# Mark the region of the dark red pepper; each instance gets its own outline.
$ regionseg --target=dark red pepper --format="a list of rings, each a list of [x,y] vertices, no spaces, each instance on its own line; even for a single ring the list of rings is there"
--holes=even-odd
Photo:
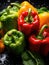
[[[49,37],[46,37],[45,39],[41,41],[40,53],[45,56],[47,56],[49,52]]]
[[[30,8],[28,11],[22,12],[23,13],[19,16],[18,21],[18,29],[24,33],[25,35],[29,35],[30,34],[34,31],[38,32],[37,31],[39,30],[39,26],[40,22],[39,24],[39,18],[37,13],[33,11],[32,12]]]
[[[29,49],[30,51],[39,52],[39,49],[41,44],[41,40],[38,39],[34,36],[36,35],[31,35],[29,38]]]
[[[47,34],[48,30],[44,36],[43,34],[45,33],[44,29],[47,28],[47,25],[44,25],[41,29],[39,33],[39,35],[35,36],[36,35],[31,35],[29,38],[29,48],[30,50],[35,52],[39,52],[45,56],[48,54],[49,50],[49,36],[47,36]],[[44,31],[44,32],[43,33],[43,31]]]

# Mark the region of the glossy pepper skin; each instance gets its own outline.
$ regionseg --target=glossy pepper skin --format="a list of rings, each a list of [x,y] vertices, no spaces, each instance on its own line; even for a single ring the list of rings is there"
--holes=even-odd
[[[48,28],[44,30],[43,35],[44,36],[46,37],[49,36],[49,28]]]
[[[5,34],[4,38],[3,42],[4,41],[5,46],[9,49],[9,47],[12,51],[13,49],[13,53],[14,52],[18,55],[22,53],[24,49],[25,45],[24,36],[22,32],[15,30],[17,29],[13,29],[9,31]]]
[[[35,35],[31,35],[29,38],[29,47],[30,51],[39,52],[39,49],[41,44],[41,40],[37,39]]]
[[[45,24],[47,24],[49,27],[49,9],[45,7],[42,7],[38,9],[38,13],[40,21],[40,28]]]
[[[45,39],[41,41],[41,45],[40,52],[42,55],[47,56],[49,52],[49,37],[46,37]]]
[[[32,34],[29,38],[29,49],[32,51],[37,52],[45,56],[47,56],[49,51],[49,36],[47,36],[48,32],[48,30],[45,35],[45,31],[42,33],[43,34],[38,36],[37,34],[37,36],[33,35]]]
[[[37,13],[33,11],[30,13],[30,18],[32,16],[33,21],[32,19],[30,23],[30,20],[26,21],[25,19],[28,15],[28,11],[24,11],[26,12],[21,12],[23,13],[19,16],[18,21],[18,30],[22,31],[24,34],[28,36],[29,35],[34,31],[36,31],[36,33],[39,29],[39,23],[40,25],[39,21],[39,18]]]
[[[1,21],[3,25],[3,29],[5,32],[5,33],[10,30],[12,29],[16,29],[17,27],[17,21],[18,15],[18,11],[20,8],[20,4],[18,3],[11,3],[6,9],[2,10],[2,12],[0,14],[0,21]]]
[[[23,12],[29,9],[29,8],[33,9],[31,10],[37,12],[37,9],[27,1],[24,1],[21,3],[21,7],[19,11],[18,10],[19,16],[23,13],[21,12]]]
[[[44,12],[39,14],[40,24],[40,28],[45,24],[47,24],[49,27],[49,12]]]

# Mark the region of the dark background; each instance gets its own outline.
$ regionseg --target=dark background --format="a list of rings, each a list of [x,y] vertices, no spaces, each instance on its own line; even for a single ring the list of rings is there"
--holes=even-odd
[[[43,6],[48,8],[49,10],[49,0],[26,0],[27,1],[28,1],[36,7],[39,8]],[[5,8],[6,8],[7,4],[8,6],[10,2],[14,2],[17,1],[21,2],[25,0],[22,0],[0,0],[0,11]]]

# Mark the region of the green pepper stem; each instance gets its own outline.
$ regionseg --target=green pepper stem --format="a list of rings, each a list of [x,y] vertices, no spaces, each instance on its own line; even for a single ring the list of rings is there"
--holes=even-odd
[[[16,37],[10,33],[10,34],[7,35],[10,36],[11,36],[14,42],[16,41]]]
[[[31,13],[32,9],[30,7],[28,10],[28,22],[32,23],[30,22],[33,21],[29,18],[31,18]]]
[[[28,21],[30,21],[30,15],[32,10],[31,9],[30,7],[28,10]]]
[[[21,6],[17,3],[11,3],[11,5],[17,6],[20,10]]]
[[[12,7],[10,6],[8,6],[6,10],[8,15],[10,12],[10,10],[8,10]]]
[[[48,25],[46,24],[44,25],[43,25],[39,32],[39,35],[41,35],[46,27],[47,29],[48,27]]]

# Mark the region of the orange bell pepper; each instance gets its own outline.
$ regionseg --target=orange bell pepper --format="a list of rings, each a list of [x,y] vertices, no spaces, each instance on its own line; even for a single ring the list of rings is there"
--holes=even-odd
[[[4,45],[2,40],[0,38],[0,53],[2,53],[4,51],[5,47],[5,45]]]
[[[21,13],[29,9],[30,7],[33,11],[37,12],[37,9],[32,5],[30,3],[26,1],[25,1],[21,3],[21,7],[19,11],[18,12],[20,16],[21,14]]]
[[[45,24],[47,24],[49,27],[49,12],[44,12],[39,14],[40,24],[40,28]]]

